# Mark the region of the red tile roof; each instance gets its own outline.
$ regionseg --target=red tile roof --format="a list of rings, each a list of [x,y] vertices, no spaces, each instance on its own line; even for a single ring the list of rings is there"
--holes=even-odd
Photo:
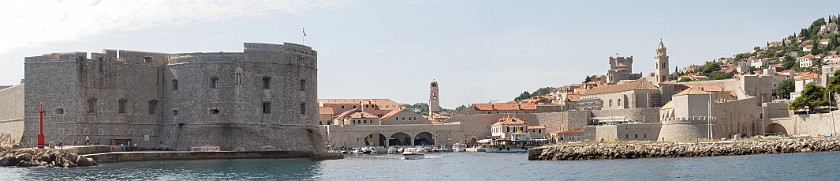
[[[645,80],[638,80],[623,84],[605,86],[597,87],[586,91],[580,94],[585,96],[588,95],[593,95],[609,93],[622,92],[632,90],[658,90],[659,88],[649,82]]]
[[[502,117],[498,122],[493,124],[494,125],[512,125],[527,124],[527,122],[519,118],[513,117]]]
[[[585,131],[582,129],[575,129],[571,130],[560,130],[554,131],[549,134],[554,135],[562,133],[582,133]]]
[[[536,110],[536,104],[528,103],[521,103],[523,104],[515,103],[476,103],[478,104],[474,104],[475,110],[482,111],[507,111],[528,110]]]

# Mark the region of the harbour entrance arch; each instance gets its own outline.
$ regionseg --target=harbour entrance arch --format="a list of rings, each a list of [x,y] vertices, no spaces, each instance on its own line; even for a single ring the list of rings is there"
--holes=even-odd
[[[365,141],[364,139],[365,146],[380,146],[387,147],[386,137],[383,134],[379,133],[372,133],[365,137]]]
[[[415,137],[414,141],[415,145],[433,145],[435,144],[433,134],[432,134],[428,132],[422,132],[418,134]]]
[[[777,123],[771,123],[766,126],[764,131],[765,131],[766,134],[771,135],[786,135],[788,134],[785,128],[781,124]]]
[[[395,133],[389,137],[388,141],[388,145],[393,146],[413,146],[411,136],[407,134],[402,132],[397,132],[399,133]]]

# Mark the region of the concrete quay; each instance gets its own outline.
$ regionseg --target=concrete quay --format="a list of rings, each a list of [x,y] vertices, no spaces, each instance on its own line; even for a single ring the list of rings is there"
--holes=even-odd
[[[732,141],[706,142],[686,143],[648,143],[642,144],[620,143],[606,144],[602,143],[596,144],[558,145],[548,145],[528,150],[528,160],[581,160],[604,159],[628,159],[647,158],[670,157],[697,157],[718,156],[764,154],[790,153],[805,152],[840,151],[840,139],[834,138],[783,138],[781,139],[755,139]]]
[[[208,152],[174,151],[135,151],[133,152],[113,152],[89,154],[83,156],[94,159],[99,163],[108,163],[134,161],[172,160],[195,160],[218,159],[271,159],[294,158],[307,158],[315,160],[342,159],[343,155],[335,153],[315,153],[296,151],[242,151],[238,152],[230,151]]]

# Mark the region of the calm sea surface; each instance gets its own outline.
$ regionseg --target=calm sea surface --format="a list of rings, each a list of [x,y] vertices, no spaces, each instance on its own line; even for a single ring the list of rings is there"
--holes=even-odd
[[[618,160],[558,161],[527,161],[526,154],[480,153],[431,153],[421,160],[401,160],[397,155],[365,156],[351,156],[341,160],[313,161],[302,159],[226,160],[219,160],[111,163],[92,167],[66,169],[62,168],[26,168],[0,167],[0,180],[395,180],[399,181],[414,180],[836,180],[840,179],[840,152],[823,152],[821,153],[806,153],[692,158],[669,158]]]

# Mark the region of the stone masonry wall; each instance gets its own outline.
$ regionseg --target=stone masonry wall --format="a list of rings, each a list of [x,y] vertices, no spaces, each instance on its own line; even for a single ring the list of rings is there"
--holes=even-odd
[[[22,137],[24,128],[24,101],[23,97],[25,84],[21,84],[10,87],[0,89],[0,138],[6,138],[4,139],[0,139],[0,142],[11,142],[13,139],[15,143],[20,141]]]

